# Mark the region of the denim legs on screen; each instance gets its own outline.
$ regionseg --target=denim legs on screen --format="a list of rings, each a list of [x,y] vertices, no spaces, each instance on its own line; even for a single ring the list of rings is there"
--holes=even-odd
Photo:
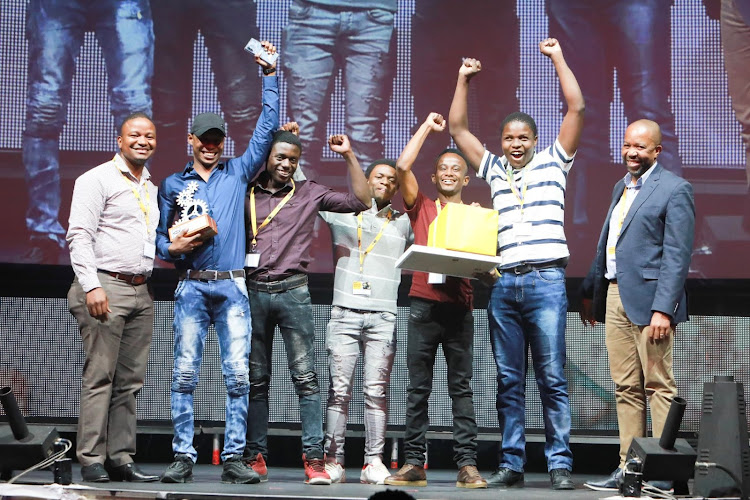
[[[308,458],[323,458],[323,436],[321,398],[315,366],[314,338],[315,334],[311,302],[308,287],[306,285],[279,293],[249,291],[253,318],[252,347],[250,357],[250,396],[245,457],[256,456],[259,452],[266,458],[268,453],[267,439],[269,415],[269,402],[268,397],[271,372],[274,329],[278,325],[286,349],[288,365],[299,401],[300,418],[302,429],[302,449]]]
[[[434,364],[438,346],[442,344],[447,366],[447,377],[448,391],[452,401],[454,444],[454,460],[460,468],[465,465],[476,465],[477,446],[476,442],[477,430],[471,385],[473,354],[473,315],[471,311],[456,305],[434,302],[412,297],[408,328],[407,350],[409,378],[405,424],[404,451],[407,464],[423,465],[426,448],[426,435],[429,425],[428,402],[432,389]]]
[[[150,81],[153,69],[153,30],[148,0],[31,0],[28,8],[27,29],[29,44],[28,90],[26,104],[26,128],[23,135],[23,156],[29,200],[25,223],[32,237],[49,237],[63,245],[65,232],[58,219],[60,204],[60,184],[58,142],[67,113],[76,58],[84,39],[84,33],[93,28],[106,65],[109,97],[116,128],[128,114],[137,111],[151,113]]]
[[[361,350],[363,358],[363,380],[365,439],[365,463],[369,463],[374,457],[382,459],[387,423],[387,406],[388,386],[396,349],[396,339],[395,335],[396,315],[389,312],[360,312],[335,306],[331,311],[331,319],[328,325],[326,341],[328,355],[330,378],[326,420],[325,452],[330,459],[334,457],[338,463],[345,464],[344,447],[347,421],[356,364]]]
[[[247,295],[244,280],[238,279],[210,281],[190,280],[181,280],[175,292],[174,323],[174,363],[171,392],[172,417],[174,429],[173,450],[175,454],[188,454],[194,461],[198,458],[193,443],[194,431],[193,394],[198,382],[200,367],[209,326],[213,322],[217,334],[221,356],[222,370],[227,393],[225,435],[222,459],[230,455],[242,454],[244,449],[249,387],[248,362],[251,321]]]
[[[546,437],[545,454],[549,471],[558,468],[572,469],[572,455],[569,445],[571,421],[566,379],[564,371],[566,355],[565,335],[567,304],[565,284],[565,272],[563,268],[550,268],[519,275],[508,272],[503,273],[492,288],[488,312],[492,346],[498,373],[497,405],[499,425],[502,435],[500,466],[522,473],[526,462],[525,447],[525,386],[527,367],[527,345],[530,350],[537,384],[542,402]]]

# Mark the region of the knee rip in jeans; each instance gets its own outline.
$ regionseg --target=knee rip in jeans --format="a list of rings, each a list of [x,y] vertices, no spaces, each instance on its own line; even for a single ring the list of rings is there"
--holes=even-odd
[[[229,396],[236,397],[247,395],[250,390],[250,384],[247,372],[238,372],[240,371],[226,374],[224,377],[227,393]]]
[[[345,394],[333,392],[329,393],[329,398],[328,402],[329,406],[344,407],[348,405],[351,398],[350,394]]]
[[[317,374],[313,371],[309,371],[292,376],[293,382],[295,386],[296,393],[299,395],[307,395],[319,393],[319,387],[317,378]]]
[[[254,395],[255,394],[267,394],[269,390],[270,381],[270,377],[264,377],[254,380],[250,380],[249,383],[250,393]]]
[[[193,393],[198,383],[198,371],[191,368],[176,368],[173,375],[172,391],[183,393]]]

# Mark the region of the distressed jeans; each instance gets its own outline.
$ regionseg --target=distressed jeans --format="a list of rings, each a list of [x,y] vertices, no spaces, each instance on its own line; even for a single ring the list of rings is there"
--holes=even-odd
[[[248,358],[250,346],[251,320],[246,287],[243,278],[207,281],[185,279],[180,281],[175,292],[174,319],[174,364],[171,389],[171,407],[174,430],[173,447],[174,454],[187,454],[196,462],[197,453],[193,445],[194,429],[193,404],[193,394],[198,382],[200,369],[206,338],[210,324],[215,325],[220,351],[223,376],[226,388],[226,416],[224,445],[222,459],[232,455],[241,455],[244,449],[248,405],[249,379]]]
[[[274,330],[278,325],[284,342],[291,378],[298,396],[302,434],[302,448],[308,459],[323,459],[323,430],[320,392],[315,365],[314,341],[315,333],[309,287],[305,285],[278,293],[272,293],[249,290],[249,294],[252,311],[252,347],[250,357],[250,386],[249,409],[245,457],[255,457],[260,452],[266,459],[268,454],[269,390],[271,373]]]
[[[141,111],[150,115],[152,107],[150,87],[153,70],[153,25],[148,0],[30,0],[27,21],[27,36],[29,43],[28,72],[28,86],[26,102],[26,128],[23,134],[22,148],[29,202],[26,217],[26,226],[32,238],[51,238],[63,246],[65,233],[59,221],[60,197],[59,150],[59,137],[66,119],[76,61],[86,32],[93,30],[101,48],[107,72],[108,96],[116,128],[132,112]]]
[[[395,335],[396,315],[389,312],[362,312],[335,306],[331,309],[331,318],[328,324],[326,342],[329,364],[330,380],[326,419],[325,454],[343,465],[345,461],[344,443],[355,368],[361,350],[363,357],[363,380],[365,443],[365,464],[370,463],[374,457],[382,459],[387,423],[387,403],[388,387],[396,349],[396,339]]]
[[[394,30],[394,13],[381,9],[328,9],[315,3],[302,0],[295,0],[289,8],[289,22],[283,34],[284,68],[288,89],[290,118],[300,125],[300,136],[306,156],[315,166],[321,157],[326,138],[326,127],[329,117],[329,107],[334,80],[340,68],[343,73],[343,85],[345,89],[345,133],[349,136],[360,163],[364,166],[383,155],[383,136],[381,128],[385,120],[392,88],[392,41]]]
[[[549,470],[561,467],[572,471],[572,455],[569,444],[571,420],[565,373],[566,350],[565,337],[567,303],[564,268],[549,268],[518,275],[504,271],[492,288],[488,308],[492,347],[497,369],[497,406],[499,426],[502,436],[500,466],[522,473],[526,462],[525,447],[525,397],[528,352],[530,348],[534,371],[543,409],[546,442],[544,450]]]

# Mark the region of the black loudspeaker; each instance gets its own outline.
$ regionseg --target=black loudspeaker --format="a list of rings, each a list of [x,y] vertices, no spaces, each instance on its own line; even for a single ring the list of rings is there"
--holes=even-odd
[[[30,467],[53,455],[55,442],[59,437],[55,427],[40,426],[35,428],[34,433],[30,432],[22,415],[10,387],[2,387],[0,391],[0,403],[4,409],[9,423],[9,428],[4,426],[0,427],[0,473],[7,476],[11,470],[22,470]]]
[[[698,444],[698,460],[702,463],[714,463],[729,469],[741,484],[745,496],[750,490],[750,448],[748,444],[748,425],[742,384],[735,382],[733,376],[715,376],[713,382],[704,383],[704,390]],[[716,467],[698,467],[695,472],[694,495],[704,497],[716,497],[737,496],[741,494],[740,487],[730,474]]]

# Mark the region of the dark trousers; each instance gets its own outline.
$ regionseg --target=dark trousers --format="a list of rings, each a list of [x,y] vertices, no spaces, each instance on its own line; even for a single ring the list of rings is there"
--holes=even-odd
[[[412,298],[408,327],[407,353],[408,359],[409,385],[407,389],[407,405],[405,423],[404,451],[407,463],[423,466],[426,447],[426,433],[429,426],[428,401],[432,390],[433,370],[438,346],[442,344],[447,366],[448,391],[452,401],[454,444],[454,460],[460,468],[465,465],[476,465],[477,431],[471,384],[473,355],[473,313],[461,306]]]

